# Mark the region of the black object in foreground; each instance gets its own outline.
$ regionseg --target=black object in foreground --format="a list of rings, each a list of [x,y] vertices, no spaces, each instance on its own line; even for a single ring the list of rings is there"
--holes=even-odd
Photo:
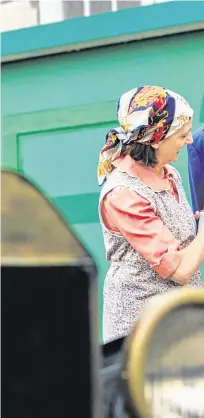
[[[2,305],[2,418],[100,418],[101,411],[99,381],[99,361],[100,351],[98,343],[97,274],[95,263],[56,210],[40,191],[19,174],[3,171],[1,176],[2,184],[2,203],[1,207],[2,225],[2,259],[1,263]]]

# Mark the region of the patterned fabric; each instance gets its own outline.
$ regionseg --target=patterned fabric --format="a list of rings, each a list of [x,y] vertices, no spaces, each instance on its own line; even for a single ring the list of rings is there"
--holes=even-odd
[[[166,292],[181,286],[169,279],[163,279],[154,271],[149,263],[137,252],[133,248],[123,236],[112,233],[106,228],[102,220],[99,207],[99,214],[103,232],[107,260],[112,262],[105,279],[104,288],[103,323],[103,336],[104,342],[108,342],[114,339],[127,335],[131,330],[148,300],[153,296],[157,294]],[[180,243],[181,250],[192,242],[196,235],[196,223],[194,219],[192,211],[187,201],[182,185],[180,176],[176,169],[172,167],[174,179],[179,197],[179,202],[166,190],[155,191],[150,187],[144,184],[139,178],[129,176],[127,173],[121,172],[116,168],[108,178],[101,191],[100,202],[110,190],[118,186],[132,189],[150,202],[153,207],[155,212]],[[202,281],[200,272],[198,269],[193,275],[187,287],[204,288],[204,284]]]
[[[157,143],[173,134],[192,118],[193,112],[186,100],[181,96],[167,89],[156,86],[145,86],[133,89],[122,95],[118,102],[117,111],[117,116],[121,127],[110,130],[106,136],[106,142],[100,154],[98,169],[98,179],[99,185],[102,185],[113,169],[112,162],[131,147],[136,142],[148,145],[156,144]]]

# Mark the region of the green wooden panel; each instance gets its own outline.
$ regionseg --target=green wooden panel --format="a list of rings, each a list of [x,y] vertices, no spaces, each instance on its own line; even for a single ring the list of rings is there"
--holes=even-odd
[[[8,168],[14,169],[18,169],[18,161],[17,154],[18,156],[17,145],[17,140],[16,133],[15,131],[10,133],[8,132],[4,132],[3,137],[3,139],[1,145],[1,165]]]
[[[100,127],[100,125],[95,125],[91,127],[63,130],[58,130],[54,132],[46,132],[39,134],[25,135],[19,136],[20,164],[24,171],[39,184],[47,192],[49,196],[56,197],[71,195],[80,195],[84,193],[95,193],[99,192],[96,176],[99,148],[103,146],[105,134],[111,125]],[[95,140],[97,134],[98,141]]]
[[[98,220],[97,210],[99,190],[97,185],[96,172],[99,151],[104,141],[105,134],[109,128],[116,126],[116,101],[122,92],[143,84],[155,84],[163,85],[182,94],[188,99],[195,111],[194,129],[204,122],[204,109],[203,104],[204,86],[202,82],[204,71],[203,32],[189,34],[128,44],[82,52],[4,65],[2,69],[2,102],[3,124],[2,165],[24,170],[56,203],[75,228],[96,259],[99,268],[100,278],[100,319],[102,314],[102,287],[107,265],[104,254],[103,241]],[[182,151],[176,165],[181,172],[186,192],[189,198],[186,149]]]
[[[80,238],[84,243],[97,261],[97,265],[99,274],[99,286],[98,290],[99,294],[99,310],[100,314],[99,318],[100,334],[100,341],[102,341],[102,322],[103,300],[103,280],[106,274],[109,264],[104,257],[104,247],[102,234],[100,224],[98,223],[89,223],[85,224],[74,224],[74,228],[76,232]]]
[[[104,108],[103,112],[107,115],[106,110],[106,103],[115,100],[125,91],[138,85],[149,84],[164,85],[179,92],[187,97],[196,111],[195,118],[195,126],[199,124],[200,109],[204,94],[202,81],[204,70],[204,32],[196,33],[132,43],[123,45],[92,50],[52,57],[26,61],[22,63],[5,64],[2,69],[2,111],[4,115],[17,115],[36,112],[35,118],[37,130],[38,120],[42,120],[40,112],[47,109],[60,110],[75,107],[75,112],[83,106],[92,105],[100,105]],[[112,108],[109,120],[115,119],[115,108]],[[86,117],[92,118],[91,113],[87,112]]]

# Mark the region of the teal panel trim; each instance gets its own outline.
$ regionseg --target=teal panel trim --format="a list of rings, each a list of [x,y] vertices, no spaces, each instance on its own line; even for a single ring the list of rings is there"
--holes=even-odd
[[[81,129],[100,124],[100,126],[104,126],[108,123],[118,123],[114,118],[116,111],[116,105],[115,101],[107,101],[100,103],[93,103],[82,106],[75,106],[63,108],[46,109],[40,110],[35,112],[4,116],[3,130],[4,134],[10,134],[14,132],[18,132],[22,135],[41,134],[49,131],[50,133],[55,132],[58,128],[62,131],[71,128],[76,128]]]
[[[95,223],[99,223],[98,211],[99,193],[90,193],[88,194],[84,194],[68,196],[61,196],[53,198],[52,201],[54,202],[66,219],[68,219],[71,224],[78,224]]]
[[[85,17],[80,17],[46,25],[42,25],[9,32],[2,33],[2,58],[6,57],[13,56],[13,59],[20,59],[20,56],[25,57],[32,53],[36,55],[43,51],[48,54],[57,49],[60,53],[70,45],[77,45],[78,48],[84,44],[88,47],[104,44],[106,40],[111,40],[118,39],[118,43],[123,40],[119,38],[126,36],[127,40],[133,35],[133,39],[142,39],[142,34],[146,33],[147,37],[154,36],[152,32],[160,31],[160,35],[165,34],[166,28],[172,28],[169,33],[182,31],[182,26],[184,31],[186,24],[191,31],[196,24],[197,29],[203,27],[204,17],[204,2],[200,1],[186,1],[185,4],[181,1],[176,1],[141,7],[127,8],[114,13],[112,12]]]

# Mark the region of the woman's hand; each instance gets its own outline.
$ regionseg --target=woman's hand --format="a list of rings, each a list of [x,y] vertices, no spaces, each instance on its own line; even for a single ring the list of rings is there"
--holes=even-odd
[[[198,211],[196,211],[194,215],[194,217],[196,221],[199,220],[200,216],[200,212]]]

